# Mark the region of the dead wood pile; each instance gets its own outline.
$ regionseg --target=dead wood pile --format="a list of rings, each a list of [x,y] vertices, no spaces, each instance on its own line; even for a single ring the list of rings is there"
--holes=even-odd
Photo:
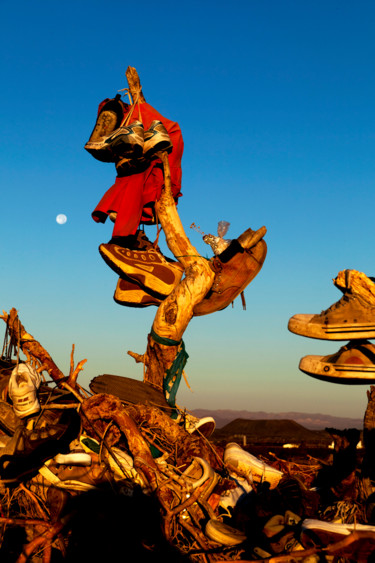
[[[375,395],[372,387],[365,418],[364,439],[368,447],[360,464],[355,449],[360,434],[353,431],[341,432],[329,429],[336,443],[332,464],[324,464],[311,457],[303,464],[282,460],[273,455],[258,462],[282,471],[282,477],[273,488],[265,479],[266,474],[248,473],[224,462],[224,450],[196,432],[190,434],[184,427],[184,412],[178,409],[181,419],[174,420],[164,408],[140,403],[134,404],[109,393],[93,393],[83,390],[76,381],[83,362],[75,366],[72,352],[70,374],[65,377],[38,341],[27,332],[13,309],[2,317],[8,326],[1,364],[0,438],[5,448],[25,423],[14,415],[7,391],[7,381],[22,352],[46,377],[39,390],[41,410],[33,420],[33,434],[44,429],[64,428],[58,440],[42,440],[31,450],[26,455],[19,443],[13,456],[0,456],[1,486],[1,540],[0,557],[2,561],[43,561],[112,560],[129,557],[141,561],[260,561],[366,561],[375,549],[375,532],[357,526],[372,523],[373,465],[372,461]],[[303,528],[303,523],[316,520],[327,522],[341,522],[352,526],[352,533],[342,536],[329,534],[316,538]],[[89,456],[89,466],[62,461],[61,455],[78,451]],[[220,534],[213,537],[210,525],[221,522]],[[243,494],[240,500],[228,502],[241,485]],[[7,472],[7,460],[13,471]]]

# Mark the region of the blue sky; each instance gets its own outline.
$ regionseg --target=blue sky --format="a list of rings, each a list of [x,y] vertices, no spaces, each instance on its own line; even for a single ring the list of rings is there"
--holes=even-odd
[[[267,0],[184,2],[103,3],[91,1],[22,0],[17,3],[2,3],[0,115],[2,129],[0,159],[1,188],[0,257],[3,271],[0,280],[1,309],[16,308],[25,327],[48,350],[62,371],[68,372],[71,344],[76,345],[76,361],[88,358],[80,380],[85,387],[98,374],[109,373],[142,379],[142,370],[126,353],[129,349],[143,354],[156,309],[135,310],[119,306],[112,300],[117,278],[99,256],[98,245],[111,239],[112,224],[95,224],[90,213],[115,179],[114,165],[97,162],[83,148],[94,126],[98,103],[126,86],[125,71],[128,65],[137,68],[147,101],[167,117],[179,123],[184,137],[183,182],[179,213],[190,240],[204,256],[211,254],[198,233],[188,227],[194,222],[205,232],[215,233],[219,219],[231,222],[228,237],[236,237],[247,228],[267,227],[268,256],[259,275],[245,291],[247,310],[243,312],[240,301],[220,313],[193,319],[183,337],[189,357],[186,371],[192,392],[182,383],[176,399],[180,407],[319,412],[342,416],[362,417],[366,406],[366,386],[353,387],[316,381],[298,370],[299,359],[308,354],[333,354],[343,343],[316,341],[288,333],[287,320],[295,313],[318,313],[341,297],[331,281],[341,269],[352,268],[374,276],[374,196],[375,4],[371,1],[315,1]],[[60,212],[68,216],[66,225],[57,225],[55,218]],[[146,232],[152,240],[156,231],[149,227]]]

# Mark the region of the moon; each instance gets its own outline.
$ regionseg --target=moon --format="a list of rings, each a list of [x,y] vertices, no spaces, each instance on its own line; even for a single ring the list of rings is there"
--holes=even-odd
[[[56,222],[61,225],[66,223],[67,221],[67,216],[64,214],[58,214],[56,218]]]

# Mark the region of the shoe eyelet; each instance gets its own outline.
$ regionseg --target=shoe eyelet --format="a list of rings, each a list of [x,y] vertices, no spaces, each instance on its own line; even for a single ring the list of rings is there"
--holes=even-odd
[[[136,253],[134,253],[134,257],[133,255],[134,259],[138,259],[138,254]]]
[[[330,371],[330,367],[328,366],[324,366],[323,370],[326,372]]]
[[[143,255],[142,254],[141,259],[144,261],[146,261],[146,257]]]

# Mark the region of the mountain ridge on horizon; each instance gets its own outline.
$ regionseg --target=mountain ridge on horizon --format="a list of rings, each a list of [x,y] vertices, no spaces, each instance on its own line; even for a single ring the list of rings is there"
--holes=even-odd
[[[227,409],[208,409],[198,408],[191,411],[193,415],[199,418],[210,416],[215,420],[217,428],[221,428],[230,422],[238,418],[258,420],[292,420],[310,429],[314,430],[323,429],[327,427],[340,429],[351,428],[355,428],[362,429],[363,425],[363,418],[342,417],[320,413],[304,413],[296,411],[273,413],[262,411],[254,411]]]

